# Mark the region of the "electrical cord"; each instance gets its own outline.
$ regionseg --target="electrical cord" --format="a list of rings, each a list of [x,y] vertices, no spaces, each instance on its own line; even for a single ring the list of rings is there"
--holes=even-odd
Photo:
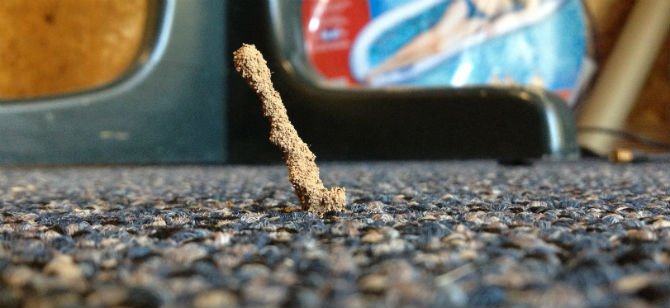
[[[590,133],[605,134],[609,135],[637,143],[638,144],[647,146],[668,152],[670,152],[670,143],[667,143],[638,135],[630,132],[614,129],[599,127],[590,127],[577,127],[578,133]],[[670,162],[670,155],[667,153],[656,154],[644,153],[625,148],[616,148],[611,152],[607,158],[614,163],[629,163],[648,162],[652,161],[657,162]],[[583,152],[589,156],[594,156],[601,157],[601,156],[587,149],[583,149]]]
[[[621,130],[599,127],[583,126],[577,128],[578,133],[594,133],[605,134],[609,135],[630,141],[634,142],[638,144],[656,148],[660,150],[670,151],[670,143],[666,143],[629,132]]]

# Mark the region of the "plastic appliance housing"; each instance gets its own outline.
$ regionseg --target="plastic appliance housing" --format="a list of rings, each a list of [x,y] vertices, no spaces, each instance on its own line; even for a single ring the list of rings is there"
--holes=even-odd
[[[512,161],[542,158],[559,159],[573,159],[579,155],[573,113],[559,97],[539,89],[479,87],[463,88],[368,88],[347,89],[328,87],[306,60],[301,25],[299,0],[257,0],[238,3],[230,9],[230,52],[242,43],[254,43],[266,56],[273,72],[273,79],[285,102],[291,118],[301,135],[321,159],[335,160],[352,159],[456,159],[489,158]],[[231,78],[229,107],[231,124],[230,137],[231,161],[247,162],[270,159],[277,154],[261,142],[267,137],[267,124],[263,124],[257,104],[249,103],[255,99],[252,94],[238,78]]]

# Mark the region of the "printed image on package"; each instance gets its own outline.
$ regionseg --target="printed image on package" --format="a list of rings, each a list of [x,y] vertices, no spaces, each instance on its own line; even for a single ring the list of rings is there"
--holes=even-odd
[[[454,87],[478,85],[535,85],[554,91],[568,101],[573,102],[581,86],[593,70],[593,64],[587,56],[587,36],[584,10],[579,0],[342,0],[335,1],[303,0],[303,24],[306,52],[312,67],[334,86],[359,86],[376,87],[385,86]]]

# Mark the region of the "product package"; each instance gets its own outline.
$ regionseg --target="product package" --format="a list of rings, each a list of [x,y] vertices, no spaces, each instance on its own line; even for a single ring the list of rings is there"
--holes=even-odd
[[[488,85],[539,86],[556,93],[572,105],[596,66],[588,56],[588,29],[584,9],[581,0],[338,0],[303,0],[302,7],[305,51],[310,65],[331,87],[386,87],[390,86],[419,87],[455,87]]]

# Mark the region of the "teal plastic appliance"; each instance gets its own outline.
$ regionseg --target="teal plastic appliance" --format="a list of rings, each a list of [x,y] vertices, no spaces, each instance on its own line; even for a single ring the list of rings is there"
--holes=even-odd
[[[149,0],[150,11],[142,50],[132,68],[116,81],[102,87],[78,93],[18,101],[0,101],[0,162],[7,164],[90,164],[113,163],[221,163],[227,161],[226,116],[226,74],[224,64],[224,39],[226,31],[225,14],[226,6],[220,1],[195,1]]]
[[[273,79],[284,99],[292,120],[301,135],[321,159],[455,159],[488,158],[512,161],[546,158],[551,159],[574,159],[579,153],[572,110],[557,96],[539,89],[479,87],[459,88],[364,88],[346,89],[327,86],[310,64],[305,53],[302,24],[299,16],[301,0],[258,0],[237,3],[229,8],[229,53],[244,42],[253,43],[266,55],[273,71]],[[268,160],[278,155],[265,141],[268,129],[261,116],[253,93],[237,78],[231,78],[229,91],[230,157],[231,161],[252,162],[261,159]]]
[[[578,155],[572,111],[558,98],[547,92],[523,88],[493,88],[485,87],[450,89],[446,88],[419,89],[399,88],[364,89],[340,89],[324,86],[306,59],[302,35],[299,0],[197,1],[149,0],[154,12],[148,23],[143,55],[122,78],[106,86],[74,94],[23,101],[0,101],[0,164],[165,164],[188,163],[211,164],[277,162],[281,154],[267,142],[268,126],[262,117],[257,99],[232,69],[231,53],[243,43],[254,43],[265,54],[274,73],[273,79],[285,102],[290,116],[299,133],[321,160],[444,159],[490,158],[503,160],[554,159],[571,159]]]

